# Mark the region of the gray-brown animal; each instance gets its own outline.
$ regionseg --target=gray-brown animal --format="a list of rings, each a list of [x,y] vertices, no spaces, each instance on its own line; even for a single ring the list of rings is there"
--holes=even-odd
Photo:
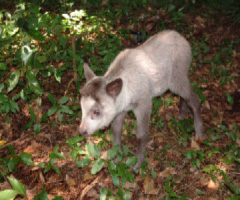
[[[112,63],[104,76],[96,76],[86,63],[84,66],[84,70],[87,82],[80,92],[81,96],[82,119],[79,130],[83,136],[91,136],[96,130],[105,128],[111,123],[111,127],[113,135],[113,141],[114,145],[121,145],[121,135],[125,115],[128,111],[133,110],[137,120],[137,129],[136,133],[137,141],[137,147],[136,154],[138,161],[134,168],[140,167],[144,160],[144,156],[148,139],[149,124],[152,107],[152,98],[160,95],[169,90],[180,96],[180,113],[179,118],[183,119],[188,112],[188,105],[194,114],[195,140],[202,140],[204,137],[204,129],[202,120],[200,114],[200,105],[198,97],[192,88],[188,76],[188,72],[191,61],[191,48],[187,40],[178,33],[171,30],[167,30],[154,35],[141,45],[133,49],[127,49],[121,52]]]

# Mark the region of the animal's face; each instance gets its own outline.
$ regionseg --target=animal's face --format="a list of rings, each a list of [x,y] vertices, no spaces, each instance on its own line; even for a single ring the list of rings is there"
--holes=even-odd
[[[100,129],[104,129],[106,127],[111,123],[114,118],[116,114],[115,104],[114,103],[114,99],[109,96],[105,95],[101,99],[97,100],[94,99],[90,96],[83,96],[81,99],[82,116],[82,120],[80,126],[80,133],[84,136],[89,136],[93,134],[96,131]]]
[[[79,129],[80,134],[84,136],[89,136],[99,129],[103,129],[108,126],[112,121],[116,115],[116,109],[115,100],[117,96],[121,91],[122,87],[122,79],[117,79],[107,84],[104,77],[98,77],[92,72],[88,66],[84,66],[85,73],[87,80],[86,85],[82,88],[80,92],[82,97],[81,96],[82,119]]]

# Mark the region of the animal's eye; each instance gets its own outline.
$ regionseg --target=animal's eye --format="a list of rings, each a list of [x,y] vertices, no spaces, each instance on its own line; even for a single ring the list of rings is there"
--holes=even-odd
[[[100,116],[100,111],[96,109],[96,110],[93,111],[94,115],[98,116],[99,114]]]

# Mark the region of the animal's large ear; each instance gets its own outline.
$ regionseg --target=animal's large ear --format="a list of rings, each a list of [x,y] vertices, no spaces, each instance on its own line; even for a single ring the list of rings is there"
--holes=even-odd
[[[106,89],[107,93],[111,96],[115,98],[116,97],[118,96],[121,91],[123,83],[122,79],[120,78],[117,79],[107,84]]]
[[[84,63],[84,72],[87,82],[94,78],[96,76],[93,71],[92,71],[87,63]]]

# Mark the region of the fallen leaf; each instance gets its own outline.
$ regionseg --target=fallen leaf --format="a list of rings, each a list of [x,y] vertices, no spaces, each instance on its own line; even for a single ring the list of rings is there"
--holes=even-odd
[[[144,193],[146,194],[157,195],[159,192],[159,188],[155,188],[154,183],[154,182],[153,178],[147,176],[144,182]]]
[[[92,200],[97,199],[95,200],[99,199],[100,195],[96,190],[97,189],[91,189],[86,195],[87,197],[91,197]]]
[[[45,183],[45,179],[43,175],[41,169],[39,172],[39,177],[42,184]]]
[[[177,174],[177,173],[174,168],[170,167],[171,168],[167,168],[163,171],[159,173],[159,176],[162,177],[169,177],[167,176],[172,175]]]
[[[4,145],[6,142],[5,140],[1,140],[0,142],[0,146]]]
[[[91,175],[88,171],[84,173],[83,180],[84,181],[90,180],[94,178],[92,174]]]
[[[146,26],[146,30],[147,32],[151,32],[151,31],[155,25],[155,23],[151,23]]]
[[[101,159],[106,160],[107,160],[107,152],[109,151],[105,151],[101,153],[102,155],[101,154]]]
[[[218,190],[219,186],[219,183],[214,182],[210,179],[210,180],[208,184],[208,188],[216,190]]]
[[[240,146],[240,138],[238,138],[236,142],[238,146],[239,148]]]
[[[134,182],[135,183],[127,182],[123,185],[124,190],[125,189],[130,190],[136,190],[138,185]]]
[[[76,184],[75,180],[72,178],[67,174],[66,175],[66,181],[69,186],[75,186]]]
[[[211,109],[210,105],[208,101],[206,101],[203,103],[203,107],[209,110]]]
[[[200,150],[200,147],[198,143],[192,138],[191,141],[191,149],[196,150]]]

